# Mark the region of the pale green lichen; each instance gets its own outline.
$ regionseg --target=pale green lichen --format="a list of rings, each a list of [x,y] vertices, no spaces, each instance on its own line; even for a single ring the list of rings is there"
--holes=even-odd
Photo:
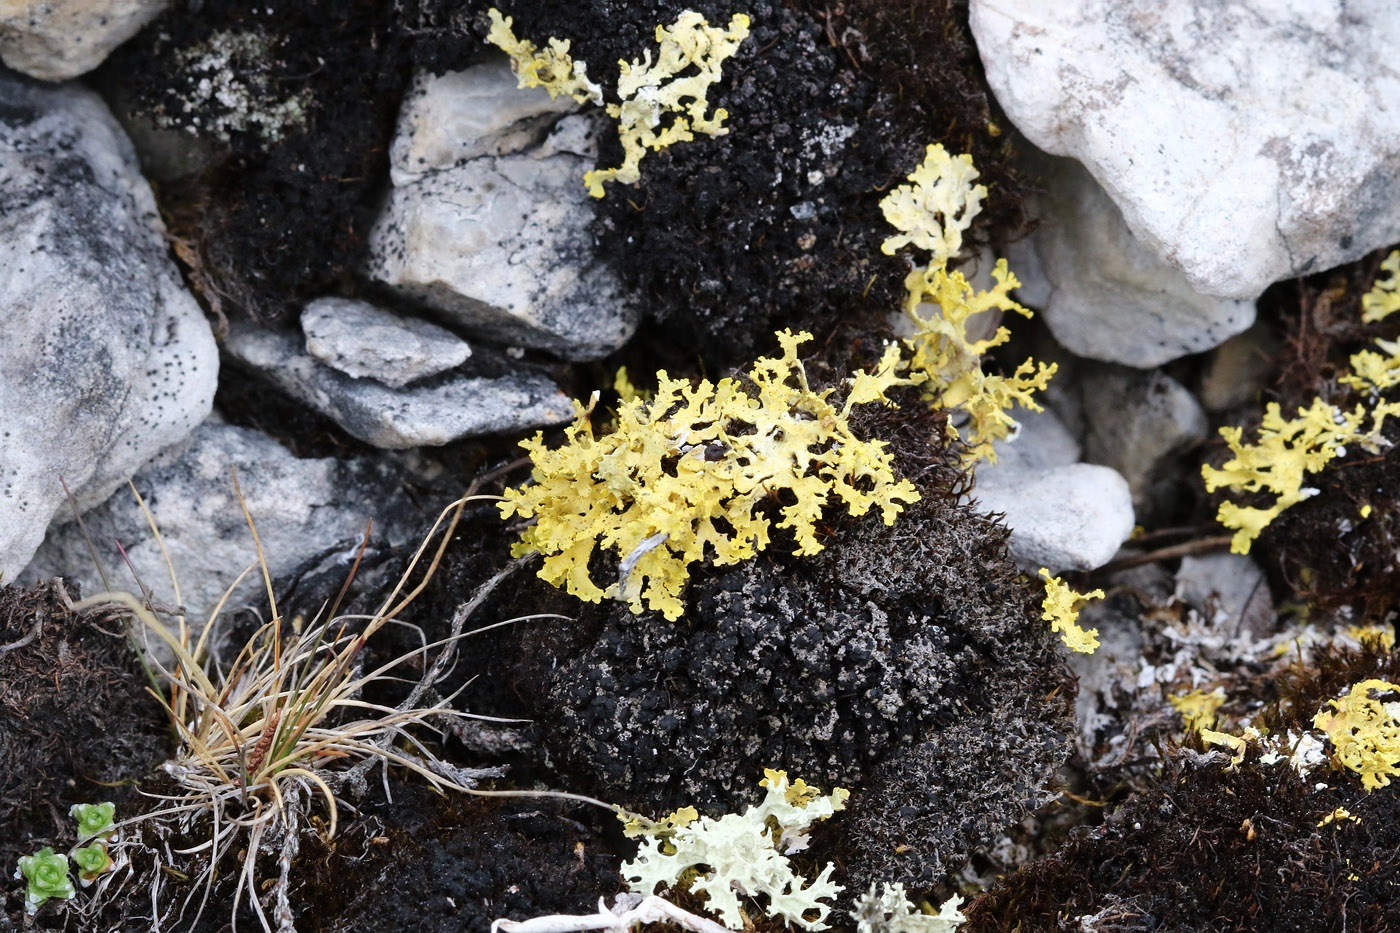
[[[680,812],[661,822],[668,827],[668,834],[645,837],[635,859],[622,865],[622,873],[632,891],[649,896],[659,888],[688,890],[705,896],[705,908],[730,929],[739,930],[749,925],[738,896],[766,899],[765,914],[808,930],[822,930],[831,905],[822,902],[835,897],[843,888],[830,880],[834,867],[830,862],[811,882],[796,874],[787,856],[807,848],[810,826],[844,808],[848,793],[839,787],[827,796],[799,780],[790,784],[785,772],[768,769],[759,785],[766,789],[764,800],[739,814],[729,814],[719,818],[679,819]]]

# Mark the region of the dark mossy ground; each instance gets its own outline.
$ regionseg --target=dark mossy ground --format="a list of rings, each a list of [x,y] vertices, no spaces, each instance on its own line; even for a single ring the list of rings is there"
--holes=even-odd
[[[72,805],[110,799],[124,804],[134,798],[134,786],[169,754],[170,738],[163,715],[146,694],[147,681],[123,631],[105,628],[94,616],[69,612],[57,584],[26,591],[14,586],[0,586],[0,828],[0,866],[7,878],[17,859],[44,844],[64,846],[74,841],[68,810]]]
[[[1324,766],[1303,777],[1285,762],[1261,765],[1256,747],[1236,769],[1222,751],[1203,758],[1199,744],[1193,749],[1169,749],[1158,782],[1115,810],[1101,827],[1077,830],[1060,850],[1007,877],[974,902],[965,931],[1151,930],[1156,931],[1383,931],[1395,929],[1400,867],[1394,856],[1400,843],[1400,802],[1393,784],[1367,793],[1356,775]],[[1371,678],[1400,680],[1400,654],[1373,648],[1361,652],[1329,651],[1311,664],[1299,664],[1272,686],[1274,699],[1255,718],[1259,726],[1279,734],[1312,728],[1312,714],[1356,682]],[[1340,806],[1357,818],[1322,822]]]
[[[579,603],[520,568],[481,605],[472,626],[552,612],[464,640],[455,673],[439,686],[468,711],[530,721],[455,729],[432,746],[458,765],[506,765],[499,787],[583,790],[654,816],[692,802],[714,816],[754,801],[763,767],[854,791],[850,808],[822,826],[799,863],[809,876],[829,857],[854,895],[872,880],[905,880],[917,896],[954,890],[950,870],[989,845],[1058,789],[1073,727],[1074,682],[1027,586],[1005,557],[1005,529],[954,502],[970,481],[944,442],[946,421],[911,390],[895,392],[900,407],[868,406],[852,420],[858,435],[888,440],[898,467],[926,496],[894,526],[830,515],[821,556],[793,559],[779,538],[763,557],[735,568],[698,568],[680,622]],[[717,23],[748,12],[754,28],[711,95],[731,130],[647,156],[639,186],[611,186],[595,221],[599,249],[650,315],[638,338],[604,364],[558,369],[563,384],[584,398],[625,362],[640,386],[662,365],[676,375],[725,375],[770,348],[775,327],[812,330],[812,380],[828,386],[878,355],[906,262],[881,254],[880,200],[936,141],[972,156],[990,193],[972,241],[1001,244],[1025,231],[1011,132],[987,94],[961,2],[850,0],[840,3],[500,0],[522,37],[564,36],[608,88],[617,62],[652,47],[654,27],[693,7]],[[285,323],[308,298],[373,291],[361,276],[368,232],[387,185],[387,152],[400,99],[415,68],[457,69],[480,59],[486,2],[343,0],[185,0],[124,47],[91,80],[130,121],[165,120],[180,139],[157,174],[157,195],[187,278],[210,312]],[[1037,813],[1065,845],[1006,878],[968,908],[971,930],[1380,930],[1397,909],[1395,789],[1366,794],[1346,774],[1300,779],[1284,766],[1229,770],[1197,748],[1172,748],[1162,723],[1146,726],[1138,747],[1161,751],[1082,788],[1102,799]],[[334,843],[306,841],[291,890],[301,930],[485,930],[494,917],[589,911],[618,888],[617,867],[631,852],[611,814],[571,804],[436,797],[398,772],[355,803]],[[0,869],[38,842],[62,844],[67,805],[97,794],[135,806],[131,787],[100,784],[147,775],[168,750],[166,729],[122,638],[60,611],[53,592],[0,591]],[[1381,622],[1394,603],[1395,463],[1356,452],[1317,478],[1323,493],[1284,516],[1259,542],[1276,594]],[[1372,260],[1270,290],[1262,311],[1288,348],[1264,395],[1293,406],[1332,391],[1346,353],[1395,328],[1358,329],[1355,300],[1375,272]],[[407,617],[433,639],[482,582],[507,565],[514,531],[485,503],[467,511],[439,572]],[[1394,654],[1327,655],[1282,681],[1255,676],[1259,725],[1295,728],[1357,678],[1399,675]],[[257,383],[230,373],[217,400],[229,420],[265,429],[303,456],[349,455],[364,446]],[[230,69],[264,111],[295,102],[301,115],[271,135],[252,128],[213,132],[227,108],[198,100],[189,57],[220,35],[255,35],[260,52],[235,54]],[[436,450],[444,501],[480,472],[505,468],[519,453],[510,437]],[[314,614],[341,582],[324,577],[278,581],[288,613]],[[1170,513],[1178,538],[1215,533],[1212,503],[1199,493]],[[403,556],[364,569],[347,607],[373,608]],[[367,664],[414,648],[417,635],[399,628],[368,651]],[[200,929],[224,930],[232,864]],[[140,890],[113,908],[135,930],[149,896]],[[1124,588],[1111,595],[1126,616],[1159,611]],[[1339,804],[1363,821],[1315,826]],[[0,929],[23,925],[12,888]],[[617,164],[621,150],[606,138],[599,164]],[[524,480],[519,464],[484,489]],[[1347,518],[1364,503],[1376,508],[1368,524]],[[180,898],[191,890],[172,875],[165,890]],[[50,907],[40,925],[63,924]]]

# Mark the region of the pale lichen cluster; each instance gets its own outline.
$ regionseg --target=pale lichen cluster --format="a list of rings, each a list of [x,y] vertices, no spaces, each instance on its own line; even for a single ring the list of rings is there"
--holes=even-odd
[[[788,857],[807,848],[811,826],[844,808],[849,793],[840,787],[825,795],[800,779],[790,783],[784,771],[767,769],[760,786],[766,789],[764,799],[741,813],[699,818],[693,808],[684,808],[656,824],[660,832],[640,827],[635,820],[628,821],[629,834],[644,836],[636,857],[622,866],[622,873],[632,891],[651,896],[657,889],[686,890],[705,896],[705,908],[730,929],[739,930],[751,925],[738,897],[766,898],[765,916],[778,918],[806,930],[825,930],[829,902],[844,889],[830,879],[835,867],[830,862],[810,882],[796,873]]]

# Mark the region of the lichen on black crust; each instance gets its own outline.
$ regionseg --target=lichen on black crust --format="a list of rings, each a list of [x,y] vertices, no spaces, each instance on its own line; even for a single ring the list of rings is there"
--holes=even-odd
[[[1039,801],[1050,774],[1068,753],[1073,685],[1034,607],[1034,595],[1005,555],[1005,529],[945,499],[930,497],[910,507],[891,528],[874,516],[838,527],[817,556],[795,557],[777,549],[731,568],[699,570],[688,587],[686,616],[676,622],[611,605],[585,612],[569,646],[532,660],[539,683],[535,702],[543,742],[564,775],[605,797],[654,815],[690,803],[712,812],[729,812],[752,802],[763,768],[781,768],[816,785],[850,787],[854,806],[836,819],[835,844],[851,879],[933,882],[952,860],[1022,816],[1026,803]]]
[[[1223,753],[1205,762],[1197,753],[1170,750],[1158,781],[1111,814],[1102,826],[1076,830],[1062,849],[1007,876],[969,906],[963,933],[1060,931],[1081,928],[1078,918],[1098,917],[1082,929],[1174,933],[1241,931],[1380,933],[1393,930],[1400,911],[1400,800],[1394,785],[1367,793],[1355,774],[1323,766],[1302,777],[1286,762],[1263,766],[1252,749],[1244,765],[1231,770]],[[1371,678],[1400,680],[1400,655],[1374,646],[1360,652],[1329,649],[1311,664],[1300,664],[1268,687],[1272,699],[1253,721],[1273,733],[1310,729],[1315,712],[1354,683]],[[1340,806],[1357,818],[1318,824]]]
[[[571,52],[613,96],[619,59],[636,60],[655,47],[655,27],[672,23],[684,9],[699,10],[712,25],[726,25],[735,12],[750,15],[751,35],[724,65],[723,78],[709,93],[710,104],[727,110],[726,134],[676,144],[645,157],[637,186],[610,184],[598,207],[599,252],[635,292],[665,336],[694,347],[713,365],[727,366],[756,356],[773,330],[788,325],[813,329],[835,316],[870,317],[897,305],[905,268],[901,259],[881,255],[878,246],[889,230],[877,207],[882,194],[916,167],[928,143],[943,142],[956,152],[970,151],[991,187],[985,229],[1011,230],[1019,224],[1020,187],[1007,168],[1007,136],[991,136],[989,100],[975,51],[962,22],[966,11],[941,2],[788,5],[776,0],[599,0],[570,4],[541,0],[501,0],[501,11],[515,18],[515,32],[540,43],[546,35],[571,39]],[[604,133],[599,165],[619,165],[623,153],[614,133]]]

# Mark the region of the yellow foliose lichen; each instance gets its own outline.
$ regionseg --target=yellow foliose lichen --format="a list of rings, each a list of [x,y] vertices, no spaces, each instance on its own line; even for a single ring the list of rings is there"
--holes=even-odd
[[[932,265],[943,266],[961,251],[963,233],[981,209],[981,203],[988,193],[984,186],[972,184],[979,175],[969,154],[952,156],[938,143],[927,147],[924,160],[907,179],[913,183],[895,187],[880,203],[884,218],[902,233],[886,238],[881,247],[884,254],[891,255],[904,246],[911,245],[930,252]]]
[[[1182,717],[1188,731],[1198,731],[1213,728],[1216,723],[1216,715],[1226,698],[1223,688],[1218,687],[1208,692],[1197,689],[1184,694],[1168,696],[1168,700]]]
[[[513,550],[518,556],[537,549],[543,556],[540,577],[586,601],[617,597],[639,613],[646,605],[673,620],[684,611],[680,597],[692,564],[704,560],[722,566],[750,558],[768,546],[772,513],[795,540],[795,553],[812,554],[822,549],[816,526],[828,507],[839,503],[854,517],[878,508],[887,525],[919,495],[910,481],[896,478],[884,442],[860,440],[847,423],[853,405],[884,401],[888,388],[910,381],[898,375],[899,348],[889,347],[876,370],[855,375],[841,407],[832,402],[833,390],[813,391],[796,350],[810,335],[779,332],[782,356],[755,361],[746,380],[730,378],[693,385],[661,373],[652,399],[634,398],[620,405],[614,430],[596,437],[586,409],[576,402],[577,420],[565,430],[565,444],[550,450],[539,435],[522,443],[534,460],[533,484],[506,490],[501,514],[535,519]],[[614,552],[619,562],[617,579],[602,586],[591,578],[588,565],[598,549]]]
[[[1333,746],[1336,758],[1344,767],[1361,775],[1363,787],[1368,791],[1388,785],[1392,776],[1400,776],[1400,701],[1381,702],[1371,694],[1400,694],[1400,685],[1377,679],[1368,679],[1354,685],[1345,696],[1328,702],[1333,711],[1323,710],[1314,717],[1314,726],[1326,733]]]
[[[699,12],[685,11],[669,26],[656,27],[656,61],[648,49],[641,60],[619,61],[618,103],[605,105],[609,115],[617,120],[624,157],[620,167],[588,171],[583,179],[592,197],[604,197],[604,182],[638,183],[640,163],[648,151],[694,139],[696,133],[712,136],[727,134],[725,108],[712,109],[706,95],[722,75],[722,67],[749,35],[750,19],[746,14],[733,14],[727,29],[710,26]],[[604,104],[602,89],[588,78],[585,63],[572,60],[569,41],[551,37],[544,51],[514,35],[511,21],[494,8],[488,11],[492,26],[486,40],[509,54],[522,87],[545,87],[553,98],[565,93],[580,103]]]
[[[1381,265],[1381,272],[1370,291],[1362,297],[1363,321],[1367,323],[1377,322],[1400,309],[1400,250],[1390,252]]]
[[[1001,259],[992,272],[994,284],[989,291],[978,291],[961,272],[950,272],[946,264],[961,249],[964,232],[979,212],[987,189],[974,183],[978,176],[969,155],[951,157],[941,145],[928,146],[924,161],[908,177],[911,184],[897,187],[880,202],[885,218],[902,232],[885,240],[881,249],[888,254],[908,245],[931,252],[930,262],[906,275],[904,310],[915,331],[905,342],[910,351],[909,371],[933,404],[965,413],[965,422],[949,419],[949,433],[967,444],[966,461],[995,460],[994,442],[1014,436],[1018,424],[1009,412],[1017,405],[1040,411],[1031,393],[1044,389],[1057,367],[1026,360],[1009,375],[984,373],[982,355],[1010,339],[1009,329],[999,325],[988,338],[978,339],[969,334],[978,315],[1014,312],[1030,318],[1031,312],[1010,298],[1010,292],[1020,284]]]
[[[1099,647],[1098,629],[1085,630],[1078,625],[1078,617],[1083,604],[1091,599],[1105,597],[1101,589],[1079,594],[1057,577],[1051,577],[1047,568],[1040,568],[1039,575],[1046,580],[1046,593],[1042,603],[1043,613],[1042,618],[1051,623],[1051,630],[1060,634],[1065,645],[1076,652],[1091,654]]]
[[[655,34],[659,50],[654,64],[649,49],[641,61],[619,62],[618,104],[609,104],[606,111],[617,120],[624,153],[622,166],[587,172],[584,179],[592,197],[604,197],[603,183],[610,181],[633,184],[640,180],[639,164],[647,152],[692,139],[695,133],[716,136],[728,133],[723,124],[729,113],[721,107],[709,114],[708,91],[722,77],[722,65],[749,35],[749,16],[734,13],[727,30],[710,26],[699,12],[685,11],[670,27],[658,26]]]
[[[546,50],[539,50],[531,41],[518,39],[512,31],[513,19],[502,16],[496,8],[488,10],[491,27],[485,40],[508,54],[521,88],[545,88],[554,100],[562,93],[580,103],[589,102],[600,106],[603,102],[601,87],[588,79],[585,62],[575,62],[569,54],[570,41],[550,37]]]

